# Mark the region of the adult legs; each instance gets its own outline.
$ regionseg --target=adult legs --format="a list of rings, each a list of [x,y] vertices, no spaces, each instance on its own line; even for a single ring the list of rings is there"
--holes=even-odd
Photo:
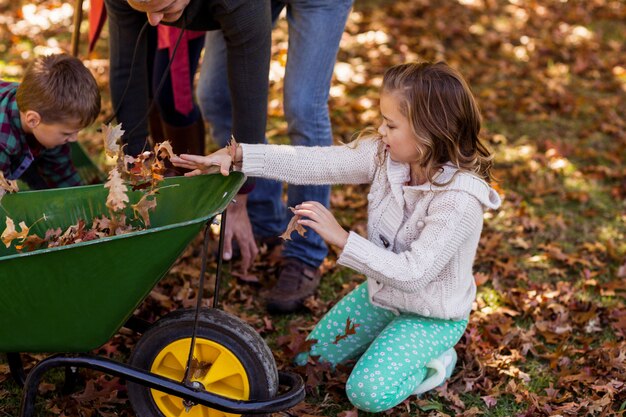
[[[284,89],[284,101],[285,115],[288,125],[288,132],[292,145],[307,146],[330,146],[332,142],[332,134],[328,108],[328,100],[331,80],[341,37],[353,0],[286,0],[289,40]],[[283,257],[295,258],[317,269],[327,254],[327,245],[317,233],[309,229],[304,237],[294,233],[293,240],[285,242]],[[302,202],[311,200],[320,202],[328,208],[330,200],[330,186],[314,186],[288,185],[288,206],[294,206]],[[290,211],[286,214],[291,217]]]
[[[116,0],[105,0],[105,4],[109,21],[110,79],[111,98],[114,109],[118,109],[117,120],[125,131],[123,139],[127,145],[125,153],[135,156],[147,148],[148,126],[145,117],[149,105],[150,87],[148,63],[150,46],[145,32],[142,39],[138,40],[142,28],[147,21],[145,13],[138,12],[130,7],[127,2]],[[136,54],[133,60],[136,42],[137,46]],[[156,30],[149,26],[148,31]],[[130,67],[134,67],[132,74]]]
[[[205,53],[201,67],[197,93],[198,102],[203,116],[211,125],[213,138],[219,146],[225,146],[229,141],[232,130],[231,98],[228,88],[228,75],[225,69],[226,65],[226,45],[222,31],[211,31],[206,33],[205,42]],[[255,236],[260,237],[275,237],[281,234],[285,227],[285,207],[281,199],[282,193],[282,183],[257,177],[255,187],[248,197],[248,214],[250,218]],[[244,137],[235,137],[240,142],[250,142]],[[262,111],[266,112],[266,108]]]

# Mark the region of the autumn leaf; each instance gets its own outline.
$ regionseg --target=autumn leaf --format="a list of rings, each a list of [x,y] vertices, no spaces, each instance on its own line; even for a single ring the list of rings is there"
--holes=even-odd
[[[106,202],[106,206],[114,212],[120,211],[124,209],[129,201],[127,194],[128,189],[124,183],[120,174],[116,167],[109,172],[108,180],[104,186],[109,189],[109,191]]]
[[[161,143],[158,143],[155,147],[155,154],[159,156],[161,159],[170,158],[176,155],[174,152],[172,147],[169,141],[165,141]]]
[[[102,129],[104,136],[104,146],[106,155],[110,157],[115,157],[119,155],[120,151],[120,140],[125,131],[121,129],[121,123],[114,126],[110,123],[106,125],[102,124]]]
[[[346,321],[346,325],[345,327],[344,334],[338,335],[337,335],[333,344],[338,344],[341,340],[345,339],[350,335],[356,334],[356,329],[361,325],[359,324],[354,323],[350,320],[349,316]]]
[[[212,367],[212,363],[201,361],[194,357],[193,357],[190,363],[189,368],[189,372],[190,378],[195,379],[203,379],[211,368]]]
[[[227,145],[227,148],[230,156],[233,163],[234,164],[236,160],[236,156],[238,144],[234,136],[232,134],[231,137]]]
[[[291,234],[296,230],[300,236],[305,237],[306,228],[300,224],[296,222],[301,218],[301,216],[294,214],[287,226],[286,230],[279,237],[285,240],[291,240]],[[295,208],[289,207],[290,210],[295,213]]]
[[[9,193],[15,193],[19,191],[19,188],[16,181],[14,180],[9,180],[4,177],[4,173],[0,170],[0,189],[1,189]]]
[[[143,195],[139,201],[135,204],[130,205],[133,209],[136,218],[141,217],[146,227],[150,227],[150,222],[149,211],[154,209],[157,205],[156,198],[149,199],[149,197],[154,197],[156,190],[155,190]]]
[[[23,241],[20,245],[15,245],[16,250],[20,251],[32,251],[37,249],[46,243],[46,240],[41,238],[34,234],[32,235],[28,235]]]
[[[0,237],[6,248],[9,248],[11,244],[14,239],[20,239],[24,241],[29,233],[29,229],[23,221],[19,223],[21,230],[19,233],[15,228],[14,222],[11,218],[7,216],[6,219],[6,227],[4,231]]]

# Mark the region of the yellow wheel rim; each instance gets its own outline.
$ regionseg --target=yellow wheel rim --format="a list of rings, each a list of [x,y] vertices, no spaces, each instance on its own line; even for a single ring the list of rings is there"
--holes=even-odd
[[[234,399],[244,400],[249,398],[249,380],[243,365],[235,355],[224,346],[207,339],[196,338],[193,358],[200,363],[201,370],[195,372],[191,380],[199,382],[205,387],[206,391]],[[191,338],[176,340],[164,347],[159,353],[152,364],[151,371],[156,374],[179,381],[183,380],[191,342]],[[201,406],[193,406],[187,411],[182,399],[151,388],[151,393],[155,403],[165,417],[234,417],[239,415],[225,412]]]

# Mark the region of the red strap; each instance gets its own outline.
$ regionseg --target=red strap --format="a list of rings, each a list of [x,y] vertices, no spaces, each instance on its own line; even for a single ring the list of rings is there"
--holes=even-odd
[[[92,52],[98,39],[107,17],[106,9],[104,5],[104,0],[90,0],[89,19],[89,47],[88,51]]]

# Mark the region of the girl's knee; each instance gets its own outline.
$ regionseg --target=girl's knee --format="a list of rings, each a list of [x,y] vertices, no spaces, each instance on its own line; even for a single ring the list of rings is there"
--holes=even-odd
[[[372,378],[360,378],[352,374],[349,378],[346,384],[346,394],[351,404],[362,411],[371,412],[381,412],[393,408],[407,398],[412,393],[402,393],[399,386],[393,386],[383,383],[386,381],[369,380]]]

